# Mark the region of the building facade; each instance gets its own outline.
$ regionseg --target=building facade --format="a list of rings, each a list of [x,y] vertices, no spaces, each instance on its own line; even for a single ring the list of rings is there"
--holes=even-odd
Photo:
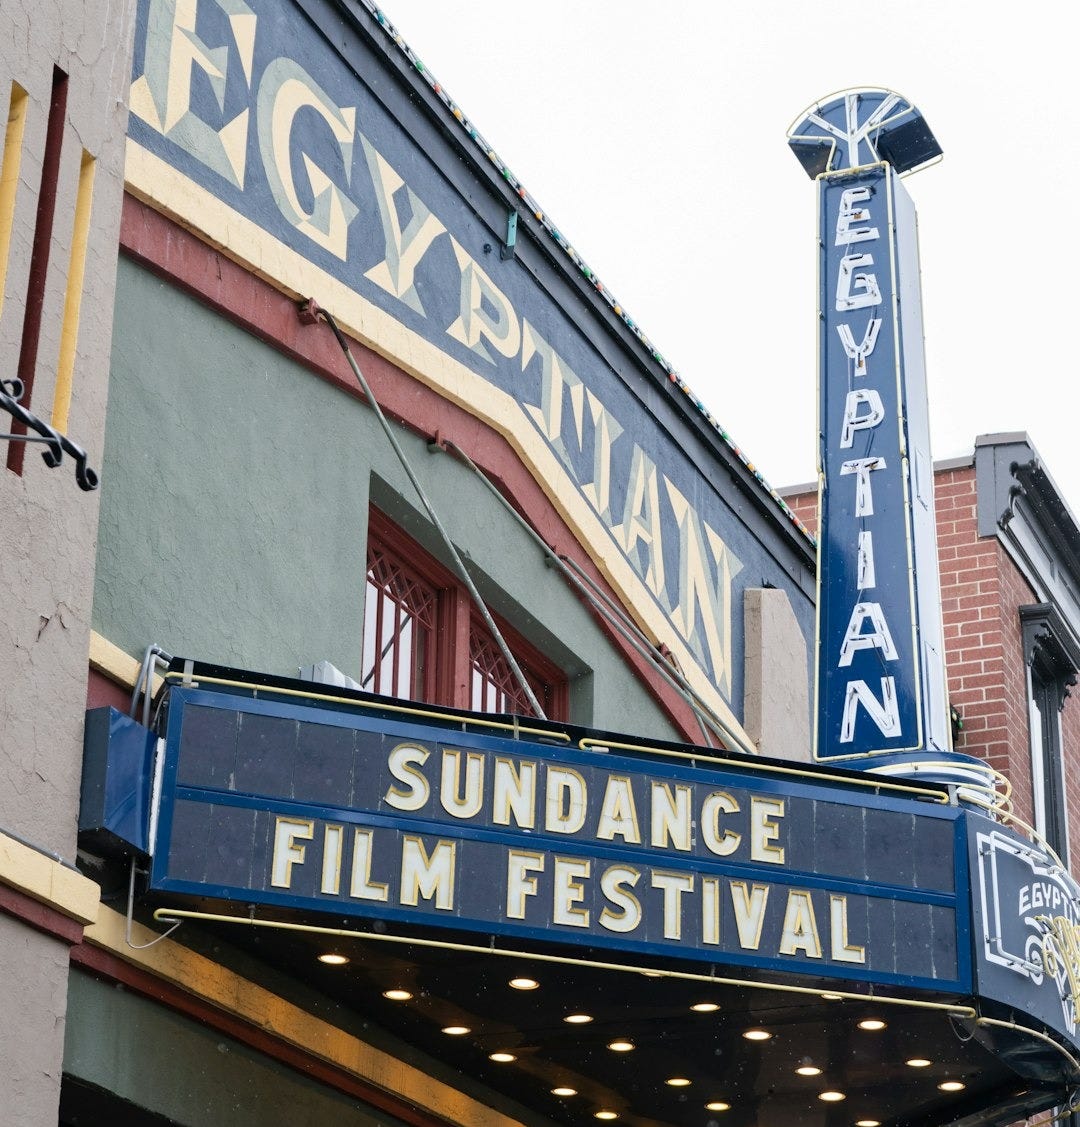
[[[615,1119],[632,1125],[1005,1123],[1069,1098],[1075,1018],[1068,989],[986,956],[977,934],[997,899],[975,901],[981,834],[1000,851],[1002,882],[1038,859],[1006,831],[1009,809],[962,802],[956,788],[821,768],[810,762],[815,583],[810,501],[775,494],[377,8],[355,0],[141,0],[32,27],[36,56],[2,55],[11,88],[0,195],[4,394],[66,437],[77,480],[8,438],[1,555],[10,570],[3,676],[0,944],[8,957],[0,1059],[17,1124],[347,1123],[514,1127]],[[1075,524],[1025,439],[985,442],[939,491],[943,585],[961,749],[985,756],[1013,783],[1013,810],[1067,857],[1073,715],[1062,695],[1075,669]],[[88,49],[93,28],[111,31],[108,52]]]
[[[0,556],[6,581],[0,632],[0,937],[5,969],[0,994],[0,1059],[4,1060],[4,1118],[11,1123],[54,1123],[62,1070],[68,952],[96,916],[97,886],[75,870],[83,722],[99,495],[91,488],[101,465],[121,196],[133,9],[129,3],[88,3],[6,7],[0,20],[0,97],[5,109],[0,159],[0,435],[4,485],[0,492]]]

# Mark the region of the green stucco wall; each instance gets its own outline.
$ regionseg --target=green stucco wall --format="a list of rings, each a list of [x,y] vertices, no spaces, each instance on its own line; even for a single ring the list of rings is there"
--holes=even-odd
[[[221,1034],[128,991],[73,970],[69,978],[69,1014],[65,1037],[64,1072],[185,1127],[259,1127],[286,1122],[292,1127],[402,1127],[399,1121],[327,1088]]]
[[[153,641],[174,654],[286,675],[324,658],[355,679],[360,675],[367,512],[372,500],[436,556],[446,556],[371,409],[338,390],[140,267],[121,258],[106,436],[93,628],[134,657]],[[571,718],[577,722],[645,737],[672,738],[675,731],[578,599],[515,520],[466,466],[401,428],[398,434],[416,472],[491,606],[567,673],[571,682]]]

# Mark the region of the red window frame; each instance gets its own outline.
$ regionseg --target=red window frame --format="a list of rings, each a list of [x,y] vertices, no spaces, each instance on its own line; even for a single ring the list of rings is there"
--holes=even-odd
[[[474,711],[495,711],[476,704],[474,682],[492,690],[484,696],[499,709],[529,716],[532,711],[486,623],[476,610],[466,586],[380,511],[372,508],[369,517],[365,596],[363,672],[365,690]],[[492,616],[548,719],[567,720],[570,696],[566,677],[560,669],[501,618]],[[388,592],[380,601],[383,626],[393,604],[410,607],[414,631],[409,653],[389,654],[384,662],[388,675],[371,674],[372,658],[371,616],[380,612],[370,601],[376,588]],[[423,659],[418,669],[416,665],[416,631],[424,632]],[[402,685],[401,669],[407,662],[411,667],[411,684]],[[394,643],[394,626],[383,630],[383,645]]]

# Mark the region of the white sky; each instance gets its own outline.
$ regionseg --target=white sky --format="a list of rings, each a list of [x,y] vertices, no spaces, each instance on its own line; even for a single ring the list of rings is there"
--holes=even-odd
[[[670,0],[665,4],[643,0],[384,0],[386,16],[661,352],[775,487],[809,481],[816,475],[816,190],[785,144],[787,127],[814,101],[851,86],[890,87],[919,106],[945,152],[944,162],[905,181],[919,214],[933,453],[939,459],[971,453],[976,434],[1026,430],[1075,514],[1080,512],[1080,399],[1074,326],[1080,314],[1077,127],[1066,117],[1075,95],[1076,39],[1066,0],[1035,0],[1007,5],[989,0]]]

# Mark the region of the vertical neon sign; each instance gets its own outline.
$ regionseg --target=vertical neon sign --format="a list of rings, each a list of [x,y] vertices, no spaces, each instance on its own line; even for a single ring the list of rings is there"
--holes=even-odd
[[[893,91],[869,89],[843,92],[809,109],[789,132],[789,143],[808,174],[817,181],[819,197],[819,464],[818,633],[815,758],[868,769],[923,773],[932,765],[940,776],[968,780],[977,761],[952,753],[945,679],[915,209],[898,176],[935,160],[942,151],[917,110]]]

